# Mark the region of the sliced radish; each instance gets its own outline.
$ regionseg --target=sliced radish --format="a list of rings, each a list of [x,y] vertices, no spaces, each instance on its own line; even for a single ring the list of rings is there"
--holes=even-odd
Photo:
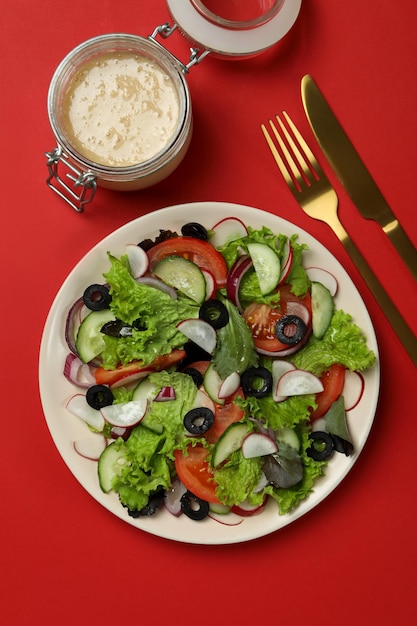
[[[181,480],[175,478],[170,488],[166,490],[165,494],[164,503],[167,510],[173,515],[177,517],[181,515],[182,511],[181,504],[181,497],[186,493],[187,489],[180,481]]]
[[[228,376],[226,377],[220,385],[218,393],[218,397],[221,399],[225,399],[231,396],[237,391],[240,386],[240,376],[238,372],[233,372]]]
[[[101,435],[97,434],[98,435],[93,434],[87,438],[74,441],[73,444],[75,451],[81,456],[87,459],[91,460],[98,461],[101,454],[107,445],[107,441],[105,437]]]
[[[264,488],[270,484],[270,482],[264,473],[263,471],[260,479],[257,485],[254,490],[254,493],[258,493],[262,491]]]
[[[105,421],[114,426],[131,427],[139,423],[145,415],[147,407],[147,400],[133,400],[128,402],[109,405],[102,408],[100,411]]]
[[[214,298],[216,294],[217,288],[216,282],[214,276],[211,272],[206,269],[202,268],[201,270],[204,276],[206,283],[206,300],[208,300]]]
[[[157,402],[162,402],[175,400],[176,396],[174,387],[170,386],[166,386],[162,388],[158,394],[154,399]]]
[[[147,253],[140,246],[133,244],[126,244],[126,251],[128,258],[129,263],[132,276],[136,279],[144,275],[148,269],[149,265],[149,259]]]
[[[327,270],[319,267],[310,267],[306,269],[307,275],[312,282],[318,282],[324,285],[328,289],[333,298],[336,294],[338,289],[338,282],[335,276]]]
[[[149,369],[145,369],[130,375],[121,378],[111,385],[110,386],[111,389],[117,388],[123,386],[127,386],[137,382],[142,379],[147,377],[151,373],[155,371],[155,369],[150,367]]]
[[[249,433],[244,440],[242,444],[242,453],[244,458],[253,458],[276,453],[278,449],[277,443],[272,438],[265,434],[261,433]]]
[[[208,515],[209,518],[216,522],[226,526],[235,526],[240,525],[244,521],[241,516],[235,514],[231,512],[225,515],[217,513],[210,511]]]
[[[210,238],[210,242],[216,249],[232,241],[245,237],[248,233],[246,226],[241,220],[235,217],[229,217],[223,219],[212,227],[213,234]]]
[[[253,515],[262,512],[265,506],[267,498],[265,497],[264,501],[259,505],[252,505],[245,501],[239,504],[232,507],[231,511],[237,515],[244,517],[252,516]]]
[[[291,269],[293,260],[293,251],[290,240],[291,239],[287,238],[285,244],[283,258],[281,264],[281,272],[279,280],[279,284],[284,283],[286,279],[287,279]]]
[[[239,290],[241,281],[246,272],[254,266],[251,258],[249,255],[243,255],[238,257],[228,274],[226,286],[227,297],[242,311],[239,299]]]
[[[311,314],[309,309],[303,303],[296,301],[288,301],[286,304],[286,315],[294,315],[301,318],[304,322],[307,328],[310,326],[311,320]]]
[[[169,295],[174,299],[177,299],[178,297],[177,291],[172,287],[168,285],[161,280],[155,277],[149,276],[142,276],[136,279],[137,284],[144,284],[159,290]]]
[[[185,335],[189,339],[208,353],[212,354],[216,346],[217,338],[216,332],[212,326],[207,322],[203,320],[195,318],[191,318],[182,321],[177,324],[177,329]]]
[[[132,429],[130,427],[112,426],[110,433],[111,439],[115,439],[121,438],[126,441],[130,434]]]
[[[287,372],[283,374],[278,382],[276,393],[277,396],[287,396],[302,395],[321,392],[324,388],[322,382],[318,377],[307,371],[295,369]]]
[[[215,406],[213,401],[207,393],[203,389],[198,389],[192,408],[197,408],[204,407],[210,409],[215,414]]]
[[[345,411],[350,411],[356,407],[360,401],[362,397],[364,390],[365,383],[363,376],[360,372],[346,370],[345,375],[345,381],[344,388],[342,394],[344,396],[345,406]]]
[[[278,383],[283,374],[296,369],[294,365],[290,362],[285,360],[275,359],[272,363],[272,374],[273,380],[272,387],[273,391],[272,395],[275,402],[280,402],[286,399],[289,396],[283,395],[278,395],[276,391]]]
[[[84,394],[75,394],[67,401],[66,408],[72,413],[97,430],[101,432],[105,425],[105,420],[99,411],[92,408],[87,402]]]

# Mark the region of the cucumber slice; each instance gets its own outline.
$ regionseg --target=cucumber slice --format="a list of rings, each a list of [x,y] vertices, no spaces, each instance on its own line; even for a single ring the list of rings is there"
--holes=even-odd
[[[116,319],[110,309],[105,309],[100,311],[94,311],[87,315],[81,324],[78,330],[75,346],[80,359],[85,363],[89,362],[99,355],[105,346],[103,335],[100,331],[104,324]]]
[[[244,423],[236,422],[229,425],[217,442],[214,447],[211,463],[212,467],[216,467],[224,461],[235,451],[241,448],[243,441],[248,434],[247,427]]]
[[[300,442],[299,438],[294,429],[290,428],[281,428],[275,431],[275,437],[279,448],[279,443],[284,443],[293,448],[297,450],[297,453],[300,449]]]
[[[205,372],[203,380],[203,386],[205,391],[212,401],[218,404],[223,405],[225,404],[225,399],[219,397],[220,388],[223,382],[218,373],[214,368],[213,363],[210,363]]]
[[[176,289],[200,305],[205,300],[206,294],[206,281],[204,275],[201,270],[196,264],[189,260],[179,256],[172,255],[166,257],[157,263],[153,271],[154,274],[170,286]]]
[[[264,296],[270,293],[277,287],[281,274],[281,262],[276,252],[271,247],[266,244],[258,243],[250,243],[247,247],[255,269],[261,292]]]
[[[112,490],[112,481],[114,477],[120,475],[122,469],[127,462],[123,448],[120,448],[116,441],[107,446],[100,456],[98,463],[98,475],[100,487],[105,494]]]
[[[329,290],[322,283],[316,282],[312,282],[311,289],[312,319],[312,327],[313,335],[320,340],[323,337],[329,326],[334,312],[334,300]]]
[[[157,395],[159,391],[158,387],[146,377],[139,381],[132,393],[132,400],[148,400],[148,411],[151,403]],[[154,419],[150,419],[148,412],[147,412],[141,421],[141,425],[147,428],[157,434],[161,434],[163,432],[164,428],[162,424]]]

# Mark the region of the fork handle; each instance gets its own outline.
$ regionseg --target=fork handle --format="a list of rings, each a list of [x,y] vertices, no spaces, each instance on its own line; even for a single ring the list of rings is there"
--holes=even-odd
[[[342,225],[337,217],[336,217],[331,226],[355,264],[392,327],[394,331],[397,335],[414,364],[417,368],[417,338],[404,319],[378,279]]]

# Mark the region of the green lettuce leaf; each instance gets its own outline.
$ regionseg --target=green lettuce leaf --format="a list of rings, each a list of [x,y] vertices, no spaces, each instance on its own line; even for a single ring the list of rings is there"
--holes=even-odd
[[[128,324],[136,324],[132,332],[132,336],[119,338],[110,337],[104,334],[105,348],[101,354],[104,368],[113,369],[120,364],[124,365],[134,360],[141,360],[144,365],[148,365],[158,356],[168,354],[174,349],[182,348],[187,340],[183,334],[177,330],[176,326],[178,322],[184,319],[198,317],[198,306],[190,300],[180,296],[176,301],[167,294],[150,286],[136,282],[129,272],[127,257],[117,258],[109,254],[111,265],[110,270],[103,276],[109,285],[112,298],[110,307],[116,318]]]

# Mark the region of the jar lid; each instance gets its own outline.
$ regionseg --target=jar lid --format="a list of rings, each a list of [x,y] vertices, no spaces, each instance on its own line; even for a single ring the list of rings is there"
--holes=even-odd
[[[226,2],[222,0],[167,0],[168,9],[179,28],[195,43],[212,52],[227,56],[242,57],[256,54],[269,48],[285,36],[294,24],[298,16],[302,0],[271,0],[267,2],[260,3],[253,0],[233,0]]]

